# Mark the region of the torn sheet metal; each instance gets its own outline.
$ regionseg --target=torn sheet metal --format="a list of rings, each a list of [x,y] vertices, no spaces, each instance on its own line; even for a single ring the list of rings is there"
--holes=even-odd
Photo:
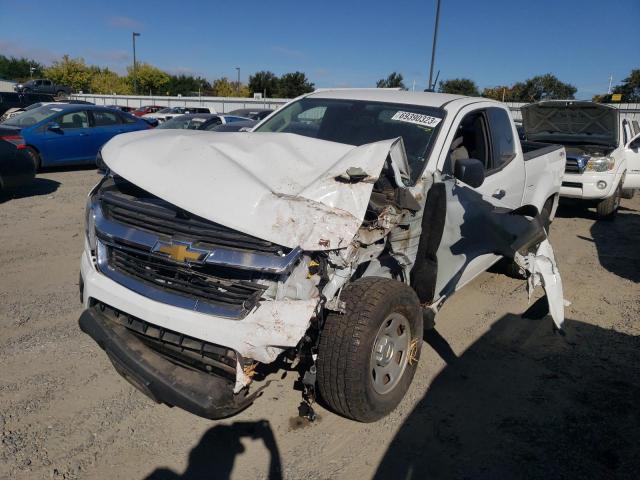
[[[486,259],[477,272],[486,270],[500,256],[513,259],[530,274],[529,287],[530,294],[536,286],[542,285],[547,295],[551,315],[559,329],[564,320],[564,303],[561,278],[556,265],[552,247],[548,240],[541,215],[529,217],[522,212],[505,208],[492,198],[488,198],[452,178],[443,178],[436,174],[434,184],[428,193],[423,220],[420,244],[411,273],[411,284],[417,292],[422,303],[427,303],[451,296],[465,281],[464,275],[474,261],[482,257]]]
[[[391,153],[404,161],[393,169],[397,178],[407,174],[406,156],[400,139],[386,140],[357,147],[286,133],[233,133],[165,130],[118,135],[102,149],[103,159],[112,171],[145,190],[187,211],[241,232],[291,248],[300,247],[304,250],[328,250],[346,247],[356,234],[363,220],[374,183]],[[367,173],[369,177],[352,183],[335,179],[354,167]]]
[[[518,254],[515,257],[516,263],[530,273],[528,280],[529,301],[534,289],[541,284],[546,294],[550,314],[555,324],[558,329],[562,329],[564,321],[564,311],[565,301],[563,295],[563,287],[562,282],[555,259],[553,249],[547,238],[539,246],[534,253],[530,253],[525,256]]]

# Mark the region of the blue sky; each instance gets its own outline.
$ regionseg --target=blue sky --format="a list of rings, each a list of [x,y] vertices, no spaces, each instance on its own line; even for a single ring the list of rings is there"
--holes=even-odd
[[[57,2],[0,0],[0,54],[28,56],[47,63],[65,53],[123,72],[131,60],[131,31],[141,32],[137,45],[138,60],[149,62],[173,73],[199,74],[209,79],[221,76],[236,77],[235,67],[240,66],[243,82],[253,72],[266,68],[278,74],[298,70],[304,71],[317,87],[348,86],[374,86],[376,80],[395,70],[402,73],[408,86],[416,82],[416,89],[424,89],[427,81],[436,0],[351,2],[328,0],[310,3],[290,0],[218,2],[181,0],[78,2],[61,0]],[[441,20],[436,63],[441,79],[467,77],[474,79],[480,87],[508,84],[538,74],[551,73],[577,86],[579,98],[588,98],[607,89],[609,74],[613,75],[614,83],[625,77],[632,68],[640,68],[640,0],[442,0]]]

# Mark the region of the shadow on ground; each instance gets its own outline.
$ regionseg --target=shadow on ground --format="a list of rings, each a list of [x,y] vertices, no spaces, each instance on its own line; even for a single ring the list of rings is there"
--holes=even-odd
[[[447,341],[438,335],[438,351],[446,354],[447,367],[436,377],[425,396],[406,420],[390,445],[376,473],[378,479],[532,479],[587,478],[591,479],[636,478],[640,463],[640,338],[601,328],[575,320],[566,320],[566,337],[553,332],[550,319],[528,320],[516,315],[506,315],[456,360],[442,343]]]
[[[639,283],[640,279],[640,214],[627,213],[622,210],[613,222],[597,221],[592,225],[590,232],[596,247],[600,264],[607,270],[623,278]]]
[[[52,194],[58,189],[61,184],[57,181],[44,178],[40,178],[36,177],[33,182],[28,185],[14,189],[4,193],[5,194],[0,193],[0,204],[11,200],[36,196],[40,196]]]
[[[244,452],[244,447],[241,442],[242,438],[262,440],[270,455],[269,471],[259,478],[267,478],[271,480],[282,479],[282,474],[280,453],[272,430],[268,421],[258,421],[256,422],[235,422],[230,425],[218,425],[208,430],[203,436],[198,444],[191,451],[189,457],[189,464],[183,474],[179,474],[169,469],[157,469],[144,479],[147,480],[225,480],[230,478],[234,465],[236,456]]]

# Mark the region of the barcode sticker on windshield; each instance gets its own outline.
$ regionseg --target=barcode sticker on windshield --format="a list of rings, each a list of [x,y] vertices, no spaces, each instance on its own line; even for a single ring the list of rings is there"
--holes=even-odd
[[[427,115],[403,111],[398,111],[390,118],[393,120],[406,122],[429,127],[433,128],[439,124],[443,119]]]

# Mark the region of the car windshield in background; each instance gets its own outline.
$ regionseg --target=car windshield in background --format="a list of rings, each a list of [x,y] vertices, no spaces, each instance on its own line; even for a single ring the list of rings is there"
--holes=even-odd
[[[5,125],[26,127],[34,125],[50,117],[52,117],[63,111],[61,108],[50,105],[45,105],[31,110],[25,111],[7,120],[3,124]]]
[[[207,121],[211,120],[211,118],[199,117],[179,116],[168,120],[157,127],[159,129],[198,129]]]
[[[402,137],[411,170],[411,179],[414,183],[423,169],[439,125],[444,116],[444,111],[438,108],[399,104],[350,100],[304,98],[280,110],[255,131],[262,132],[271,132],[292,133],[319,139],[358,146],[373,142]]]

